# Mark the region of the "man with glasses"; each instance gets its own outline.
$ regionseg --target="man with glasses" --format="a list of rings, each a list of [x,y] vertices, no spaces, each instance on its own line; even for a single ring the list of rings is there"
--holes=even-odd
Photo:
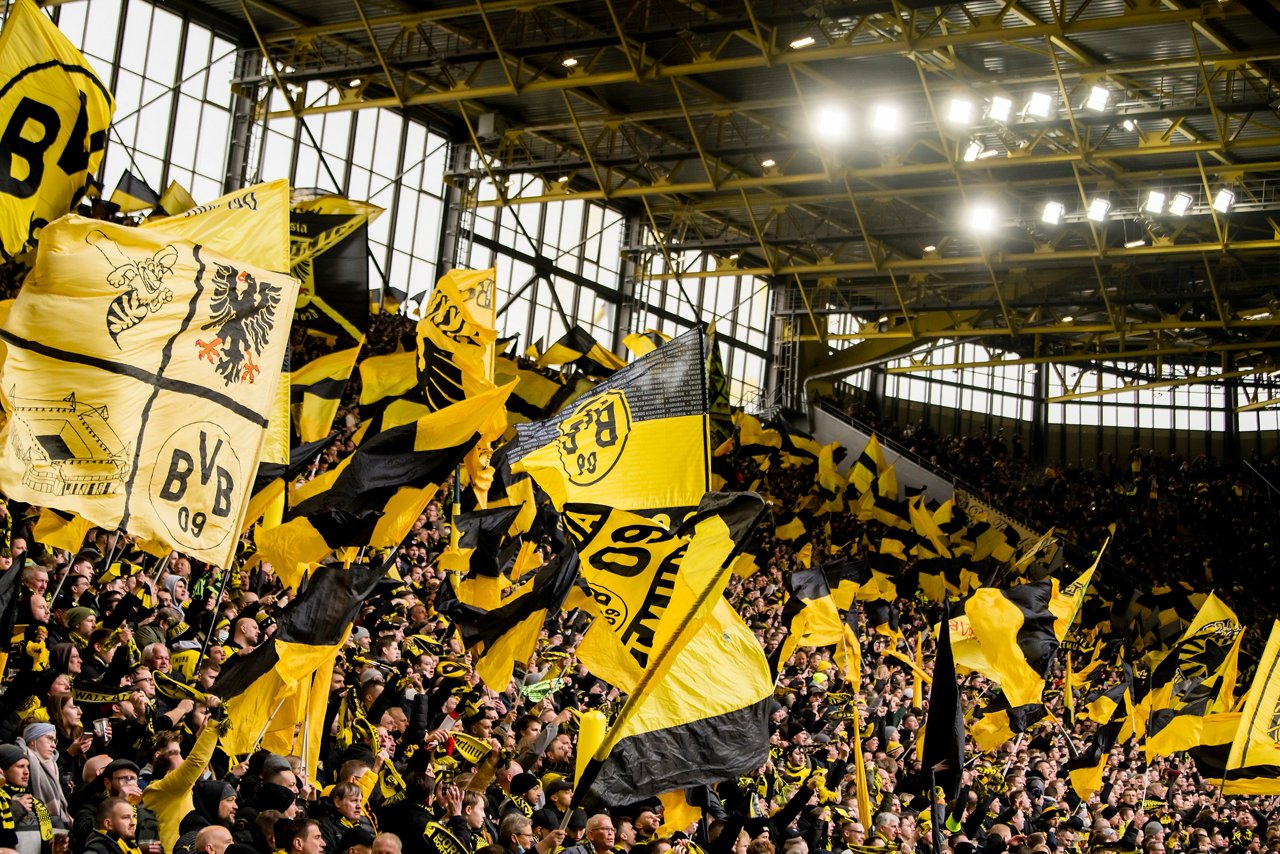
[[[153,811],[141,804],[143,794],[139,784],[139,767],[127,759],[115,759],[102,770],[99,779],[104,787],[100,797],[92,798],[78,810],[73,820],[72,837],[72,850],[80,850],[97,827],[97,813],[100,805],[109,798],[121,798],[135,806],[136,818],[134,837],[142,854],[160,854],[161,850],[157,816]]]
[[[566,834],[564,830],[558,828],[549,830],[540,841],[535,842],[531,819],[519,813],[510,813],[501,821],[498,843],[510,854],[523,854],[528,851],[536,850],[540,854],[548,854],[557,850],[563,843]]]

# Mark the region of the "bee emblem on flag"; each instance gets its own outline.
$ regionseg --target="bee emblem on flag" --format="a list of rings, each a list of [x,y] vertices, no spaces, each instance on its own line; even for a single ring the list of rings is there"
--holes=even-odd
[[[173,299],[173,292],[163,281],[172,272],[178,260],[177,250],[171,245],[166,245],[149,257],[134,259],[126,255],[117,243],[100,230],[94,230],[85,237],[86,242],[95,247],[113,268],[107,277],[108,284],[124,291],[109,304],[105,322],[110,338],[120,347],[118,339],[121,334],[137,325]]]
[[[202,326],[202,330],[215,330],[215,336],[211,340],[197,339],[198,358],[209,361],[227,385],[241,382],[254,383],[261,369],[255,360],[268,345],[274,322],[275,311],[281,297],[281,287],[257,279],[254,275],[231,266],[215,262],[216,269],[213,276],[212,319]]]

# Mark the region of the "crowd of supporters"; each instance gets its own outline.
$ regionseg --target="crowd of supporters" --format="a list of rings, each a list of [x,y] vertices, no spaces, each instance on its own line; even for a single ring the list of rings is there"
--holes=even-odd
[[[578,611],[551,616],[534,657],[502,693],[482,685],[450,624],[433,607],[445,576],[436,563],[449,538],[449,503],[441,494],[394,556],[399,578],[367,600],[332,676],[319,768],[303,768],[301,758],[264,752],[228,757],[217,746],[227,720],[213,687],[224,664],[264,643],[289,595],[261,562],[219,573],[182,557],[143,558],[126,536],[94,529],[76,554],[46,548],[31,537],[32,508],[9,504],[10,543],[0,569],[21,574],[16,627],[0,704],[0,852],[167,852],[437,852],[441,854],[665,854],[751,854],[935,850],[935,834],[952,854],[1109,851],[1280,851],[1280,823],[1272,798],[1220,798],[1185,756],[1145,762],[1133,740],[1114,748],[1100,790],[1083,800],[1072,791],[1064,766],[1088,741],[1095,724],[1065,719],[1058,666],[1049,675],[1049,718],[988,754],[970,747],[958,798],[939,806],[919,756],[929,690],[907,664],[921,638],[925,676],[932,672],[937,605],[903,586],[890,624],[860,619],[864,678],[859,691],[846,684],[830,649],[802,649],[781,666],[770,716],[770,759],[753,772],[686,796],[702,816],[681,818],[652,798],[614,804],[574,803],[578,715],[589,709],[618,710],[619,692],[586,672],[573,658],[585,622]],[[1210,550],[1210,527],[1226,517],[1261,524],[1268,509],[1210,469],[1147,457],[1132,471],[1153,495],[1130,496],[1111,473],[1061,470],[1036,481],[1010,474],[981,478],[992,502],[1061,528],[1087,548],[1114,521],[1117,554],[1133,577],[1158,579],[1174,568],[1197,588],[1206,586],[1200,559],[1239,553]],[[738,449],[719,459],[729,489],[753,487],[771,502],[758,534],[759,571],[732,580],[726,594],[769,653],[785,638],[782,605],[786,574],[800,566],[799,543],[775,538],[775,525],[813,493],[814,473],[804,466],[768,465]],[[945,439],[917,430],[906,436],[917,450],[973,478],[1020,461],[984,440]],[[880,525],[841,512],[812,540],[815,563],[838,555],[836,543],[875,542]],[[333,439],[309,475],[331,466],[348,452],[362,413],[352,404],[339,411]],[[971,674],[960,679],[967,713],[994,696],[990,682]],[[383,351],[395,347],[408,326],[384,316],[369,339]],[[857,751],[862,754],[872,809],[862,816],[856,795]],[[1172,531],[1189,557],[1156,545]],[[295,359],[316,355],[313,342],[297,337]],[[485,754],[465,750],[459,732],[492,748]],[[541,544],[548,559],[557,545],[548,531]],[[1270,608],[1275,600],[1258,598],[1254,610]]]

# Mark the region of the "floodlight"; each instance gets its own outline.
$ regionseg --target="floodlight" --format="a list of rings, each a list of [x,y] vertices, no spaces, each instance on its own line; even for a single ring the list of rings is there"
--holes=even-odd
[[[832,142],[844,139],[850,130],[850,120],[848,112],[842,106],[830,104],[817,108],[813,114],[813,132],[820,141]]]
[[[970,141],[963,154],[963,160],[966,162],[972,162],[976,161],[983,150],[983,144],[979,141],[975,139]]]
[[[1111,205],[1109,200],[1100,197],[1096,197],[1090,202],[1087,213],[1088,218],[1093,221],[1098,222],[1104,221]]]
[[[989,204],[977,204],[970,209],[968,219],[970,228],[977,232],[986,233],[994,230],[996,223],[996,210]]]
[[[1088,109],[1099,112],[1105,110],[1108,104],[1110,96],[1109,90],[1103,86],[1093,86],[1084,106]]]
[[[1122,123],[1123,128],[1127,131],[1132,132],[1137,129],[1137,124],[1134,120],[1130,119],[1125,119]]]
[[[1144,237],[1131,240],[1124,242],[1124,248],[1131,249],[1141,247],[1146,245],[1146,241]]]
[[[1040,219],[1047,224],[1056,225],[1060,223],[1065,212],[1065,205],[1057,201],[1049,201],[1045,205]]]
[[[574,56],[569,56],[564,58],[561,63],[563,67],[570,68],[577,66],[579,62]]]
[[[878,104],[873,108],[872,126],[875,131],[884,134],[890,134],[897,133],[901,128],[902,121],[900,111],[896,106],[889,104]]]
[[[952,98],[949,104],[948,113],[948,120],[953,123],[967,125],[972,121],[973,103],[966,98]]]
[[[816,43],[816,39],[812,36],[806,36],[790,41],[789,45],[792,49],[799,50],[812,46]]]
[[[989,115],[994,121],[1007,122],[1012,112],[1012,101],[1006,97],[998,96],[992,98]]]
[[[766,169],[776,167],[776,161],[771,158],[767,158],[761,162],[761,166]]]
[[[1217,193],[1212,204],[1212,208],[1219,213],[1225,214],[1229,211],[1235,200],[1235,193],[1228,188],[1222,187]]]
[[[1149,193],[1143,207],[1145,211],[1152,213],[1159,214],[1163,212],[1166,199],[1165,193],[1157,190],[1152,190]]]
[[[1173,196],[1169,204],[1169,212],[1174,215],[1179,216],[1185,215],[1189,210],[1194,200],[1191,195],[1183,192],[1179,192]]]
[[[1034,92],[1031,96],[1026,108],[1026,112],[1030,115],[1041,118],[1048,118],[1052,109],[1052,100],[1051,96],[1043,92]]]

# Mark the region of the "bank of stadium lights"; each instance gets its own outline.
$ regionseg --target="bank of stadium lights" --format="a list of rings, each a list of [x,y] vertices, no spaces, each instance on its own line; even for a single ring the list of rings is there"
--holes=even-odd
[[[1045,205],[1042,211],[1041,220],[1045,223],[1052,225],[1060,224],[1065,213],[1065,205],[1057,201],[1049,201]]]
[[[1090,203],[1088,207],[1087,214],[1088,219],[1095,222],[1101,222],[1105,221],[1107,214],[1110,209],[1111,205],[1110,201],[1101,197],[1095,197]]]
[[[965,162],[973,162],[978,160],[983,151],[983,144],[978,140],[974,139],[969,142],[962,156]]]
[[[1212,206],[1213,210],[1219,213],[1226,214],[1230,209],[1235,200],[1235,192],[1228,188],[1224,187],[1219,189],[1213,200]]]
[[[1169,212],[1176,216],[1182,216],[1187,214],[1194,200],[1190,194],[1181,192],[1174,195],[1169,203]]]
[[[1143,210],[1150,213],[1159,214],[1164,212],[1164,207],[1166,199],[1166,193],[1156,190],[1152,190],[1148,194],[1143,206]]]

